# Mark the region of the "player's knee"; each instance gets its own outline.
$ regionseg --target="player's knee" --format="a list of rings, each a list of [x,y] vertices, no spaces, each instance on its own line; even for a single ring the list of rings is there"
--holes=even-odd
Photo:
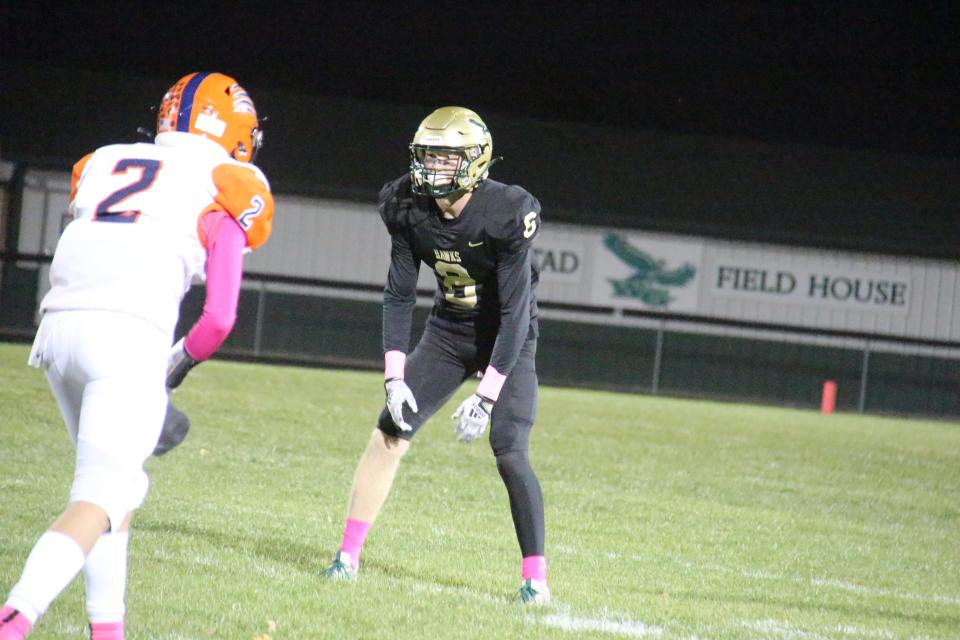
[[[505,429],[492,428],[489,441],[491,449],[497,459],[505,455],[518,452],[524,455],[528,452],[529,446],[529,435],[532,424],[520,424],[513,422],[510,429],[504,428]]]
[[[414,427],[412,431],[402,431],[397,427],[388,413],[385,410],[378,421],[375,431],[379,431],[382,435],[385,441],[390,441],[391,443],[404,442],[409,443],[420,426],[416,421],[416,418],[408,419],[408,422]]]
[[[146,495],[149,483],[146,473],[140,465],[132,465],[116,458],[99,449],[81,441],[78,445],[77,462],[70,498],[71,502],[84,501],[96,505],[105,511],[110,522],[111,530],[115,531],[120,529],[130,513],[141,505]]]
[[[516,477],[524,475],[532,471],[527,451],[524,449],[516,449],[498,453],[495,457],[498,471],[502,478]]]
[[[375,429],[372,435],[370,446],[375,448],[382,455],[398,459],[402,457],[410,447],[410,441],[394,435],[386,433],[379,429]]]

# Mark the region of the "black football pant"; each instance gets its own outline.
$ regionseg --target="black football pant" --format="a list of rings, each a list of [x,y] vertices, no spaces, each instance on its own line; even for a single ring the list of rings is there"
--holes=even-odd
[[[497,462],[497,467],[508,493],[516,533],[523,557],[544,554],[544,509],[541,488],[529,462],[529,436],[537,413],[538,383],[535,367],[537,337],[531,332],[523,346],[516,365],[507,378],[492,412],[489,433],[489,441]],[[493,341],[477,339],[470,329],[430,320],[419,343],[407,359],[405,370],[405,381],[416,399],[419,411],[414,413],[404,406],[404,418],[413,430],[405,432],[398,430],[386,408],[380,415],[377,427],[386,434],[410,440],[427,420],[431,417],[457,392],[464,381],[487,368]]]

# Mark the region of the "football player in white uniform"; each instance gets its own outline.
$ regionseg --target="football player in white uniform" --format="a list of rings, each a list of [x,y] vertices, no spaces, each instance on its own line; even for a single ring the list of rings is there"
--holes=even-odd
[[[64,588],[83,570],[92,640],[123,639],[128,532],[133,511],[142,504],[149,482],[142,465],[157,444],[168,402],[168,389],[177,387],[191,367],[213,354],[233,327],[239,295],[243,252],[263,246],[270,234],[274,203],[266,177],[252,163],[262,137],[251,97],[233,78],[217,73],[191,73],[180,80],[165,94],[159,109],[156,142],[104,146],[80,160],[73,168],[70,210],[74,218],[61,236],[50,270],[51,289],[40,304],[42,317],[28,363],[43,368],[76,449],[75,473],[67,508],[40,538],[29,555],[21,576],[0,611],[0,640],[21,640]],[[181,299],[192,283],[207,279],[203,313],[186,337],[171,348]]]

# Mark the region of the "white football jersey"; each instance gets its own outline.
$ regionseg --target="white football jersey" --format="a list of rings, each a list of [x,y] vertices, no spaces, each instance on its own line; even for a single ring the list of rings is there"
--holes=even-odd
[[[178,318],[180,301],[192,283],[203,281],[206,252],[199,221],[209,211],[224,210],[235,218],[247,234],[249,248],[259,247],[269,235],[274,203],[266,179],[257,167],[231,159],[219,144],[193,134],[173,132],[158,135],[155,143],[121,144],[102,147],[76,164],[70,206],[73,217],[60,238],[50,270],[51,288],[41,303],[41,312],[84,309],[113,311],[133,314],[172,334]]]

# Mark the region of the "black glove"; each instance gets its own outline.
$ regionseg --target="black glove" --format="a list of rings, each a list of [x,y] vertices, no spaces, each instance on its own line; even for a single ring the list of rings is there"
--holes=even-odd
[[[184,346],[184,339],[181,339],[173,346],[168,359],[166,386],[169,390],[176,389],[182,382],[189,371],[199,363],[186,350]]]
[[[161,433],[157,444],[151,455],[157,456],[161,456],[182,443],[186,437],[190,427],[190,421],[187,415],[175,407],[168,398],[167,409]]]

